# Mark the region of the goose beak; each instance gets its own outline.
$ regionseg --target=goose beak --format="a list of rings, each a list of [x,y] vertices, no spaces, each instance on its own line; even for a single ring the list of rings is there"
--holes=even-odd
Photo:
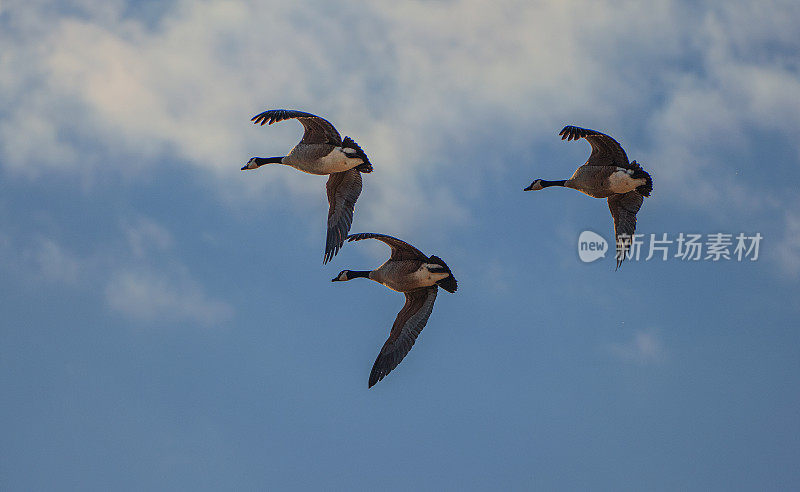
[[[242,171],[250,169],[247,165],[246,165],[241,168]]]
[[[332,280],[331,278],[331,282],[334,282],[339,281],[338,275],[336,278],[335,276]]]
[[[524,189],[523,191],[531,191],[533,186],[532,184],[527,187],[525,188]]]

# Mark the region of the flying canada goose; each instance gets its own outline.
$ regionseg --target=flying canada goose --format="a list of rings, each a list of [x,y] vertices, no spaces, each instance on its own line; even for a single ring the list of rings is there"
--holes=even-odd
[[[551,181],[536,179],[524,191],[539,190],[552,186],[561,186],[575,189],[595,198],[607,198],[610,211],[614,221],[615,236],[617,245],[617,268],[619,268],[630,245],[636,226],[636,215],[643,202],[643,197],[649,197],[652,191],[652,178],[636,161],[629,162],[626,154],[618,142],[608,135],[593,130],[572,126],[565,126],[559,134],[563,140],[576,140],[584,137],[590,144],[592,151],[586,163],[578,168],[569,180]]]
[[[365,153],[358,144],[349,137],[342,138],[330,121],[309,113],[293,110],[278,109],[263,112],[250,119],[256,124],[264,125],[291,119],[298,119],[305,129],[302,140],[285,156],[264,158],[260,157],[252,157],[241,170],[255,169],[266,164],[284,164],[304,172],[317,175],[329,175],[326,187],[329,204],[326,244],[323,263],[330,261],[339,251],[351,227],[355,203],[362,190],[362,179],[360,173],[371,173],[373,168]]]
[[[382,348],[372,368],[368,384],[370,388],[393,370],[403,359],[412,347],[417,337],[426,324],[431,314],[439,286],[453,294],[457,289],[457,282],[446,263],[437,256],[427,256],[411,245],[399,239],[387,235],[372,233],[361,233],[348,236],[348,241],[357,241],[370,238],[380,240],[391,247],[391,257],[382,265],[373,271],[359,271],[343,270],[332,281],[346,281],[361,277],[373,280],[393,290],[404,293],[406,298],[405,304],[396,317],[389,336]]]

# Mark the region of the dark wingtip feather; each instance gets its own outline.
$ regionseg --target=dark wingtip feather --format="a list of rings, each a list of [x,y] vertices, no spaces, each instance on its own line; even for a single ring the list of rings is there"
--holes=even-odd
[[[323,262],[323,264],[326,264],[333,259],[333,257],[337,255],[342,246],[344,242],[343,238],[337,241],[336,236],[338,236],[338,231],[330,231],[329,232],[326,242],[326,247]],[[332,232],[335,234],[330,234]]]
[[[570,141],[579,139],[581,137],[580,132],[581,129],[572,125],[568,125],[563,128],[559,134],[562,136],[562,140]]]
[[[374,386],[377,382],[381,380],[383,378],[378,377],[378,376],[374,368],[370,374],[368,385],[368,389]]]
[[[572,125],[568,125],[563,128],[559,134],[563,140],[565,139],[569,141],[578,140],[582,138],[586,138],[591,135],[597,135],[602,134],[594,130],[583,128]]]
[[[383,354],[379,354],[375,361],[369,376],[368,388],[373,387],[376,383],[380,381],[392,370],[387,358]]]
[[[337,253],[340,245],[337,245],[334,238],[333,231],[329,230],[326,239],[326,244],[323,262],[323,264],[327,264]]]
[[[275,110],[268,110],[261,113],[251,118],[251,121],[262,126],[265,124],[269,124],[270,125],[276,122],[282,121],[290,118],[290,111],[283,109],[279,109]],[[292,111],[293,114],[297,112]]]

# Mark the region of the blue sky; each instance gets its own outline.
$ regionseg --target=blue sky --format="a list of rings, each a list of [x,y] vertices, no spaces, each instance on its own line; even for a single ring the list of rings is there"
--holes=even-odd
[[[0,392],[0,485],[7,490],[118,490],[262,488],[404,489],[795,490],[800,486],[800,331],[797,327],[800,278],[800,54],[797,2],[612,2],[398,2],[391,6],[351,2],[137,2],[0,2]],[[389,254],[380,242],[351,244],[324,267],[325,179],[278,167],[243,174],[239,169],[251,155],[279,155],[295,144],[302,131],[293,121],[263,129],[248,122],[259,111],[282,106],[324,115],[364,147],[375,167],[357,204],[353,230],[393,234],[445,259],[460,282],[457,294],[440,294],[428,325],[410,355],[384,381],[367,391],[368,372],[404,298],[372,282],[330,283],[340,269],[373,269]],[[611,257],[586,265],[577,259],[577,236],[586,229],[612,237],[607,204],[564,189],[522,193],[533,178],[564,179],[588,157],[587,143],[561,142],[556,133],[567,123],[610,132],[654,176],[654,192],[639,212],[638,233],[762,233],[759,261],[630,262],[615,274]]]

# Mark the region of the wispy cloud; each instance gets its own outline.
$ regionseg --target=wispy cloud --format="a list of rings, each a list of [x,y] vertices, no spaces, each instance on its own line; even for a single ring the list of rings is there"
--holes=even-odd
[[[206,326],[214,326],[229,320],[233,316],[234,310],[228,303],[215,299],[207,294],[201,284],[193,279],[185,267],[168,253],[174,243],[173,235],[162,225],[146,217],[139,217],[123,222],[122,226],[132,258],[138,260],[132,264],[120,267],[110,275],[104,290],[105,298],[109,308],[132,319],[149,323],[159,322],[186,321]],[[169,256],[166,268],[157,257]],[[161,263],[162,267],[158,270],[152,269],[152,265]]]
[[[122,173],[141,172],[166,155],[213,177],[223,196],[269,187],[297,193],[321,193],[321,182],[293,172],[259,173],[243,179],[233,170],[250,155],[284,153],[299,135],[299,126],[290,122],[267,129],[250,126],[247,120],[255,112],[274,106],[295,107],[323,114],[364,146],[377,167],[364,188],[373,206],[359,210],[359,220],[403,232],[411,226],[467,220],[469,205],[458,189],[463,179],[476,183],[499,166],[521,165],[515,161],[495,163],[493,153],[517,153],[553,139],[558,128],[567,121],[614,132],[627,145],[632,156],[645,159],[657,172],[660,190],[682,198],[680,207],[721,203],[746,210],[742,197],[759,197],[719,171],[729,166],[730,150],[757,148],[759,133],[769,132],[800,153],[795,136],[800,130],[800,85],[795,26],[800,17],[796,2],[780,1],[763,10],[745,1],[687,8],[683,1],[661,0],[646,4],[607,2],[486,2],[457,0],[449,2],[404,2],[400,4],[345,3],[334,8],[323,3],[290,2],[180,1],[155,21],[131,17],[123,2],[109,3],[99,10],[84,5],[68,14],[48,4],[11,6],[3,13],[1,40],[8,47],[0,58],[0,159],[9,171],[30,175],[53,169],[89,176],[95,166],[117,166]],[[487,155],[485,166],[465,168],[457,157]],[[703,176],[716,175],[713,186]]]
[[[122,226],[128,241],[128,245],[132,254],[138,258],[145,257],[149,250],[163,251],[171,247],[173,243],[173,238],[170,232],[165,228],[159,224],[146,218],[140,217],[133,221],[126,223]]]
[[[637,330],[632,335],[632,339],[622,342],[618,342],[612,343],[607,346],[609,353],[623,361],[641,364],[648,364],[660,362],[664,360],[666,356],[666,352],[663,343],[655,330]]]
[[[67,251],[60,245],[53,240],[48,238],[40,238],[36,242],[31,251],[24,253],[33,264],[37,276],[49,282],[61,283],[69,285],[77,282],[82,272],[82,261],[75,255]]]
[[[85,277],[90,266],[90,262],[62,245],[56,240],[38,233],[24,238],[0,231],[0,267],[5,271],[3,276],[7,278],[9,275],[18,276],[21,281],[30,284],[43,283],[74,287],[79,285]]]
[[[185,321],[205,326],[214,326],[229,320],[235,314],[232,306],[208,293],[202,284],[196,280],[188,269],[172,251],[173,236],[164,226],[151,219],[142,216],[122,221],[122,235],[120,239],[95,245],[96,249],[77,254],[54,237],[47,237],[39,233],[33,236],[18,232],[14,237],[0,232],[0,268],[30,285],[46,284],[74,289],[100,290],[98,298],[104,299],[106,307],[137,322],[145,323]]]
[[[229,319],[234,312],[228,304],[209,297],[198,283],[183,276],[168,276],[164,274],[137,269],[135,270],[124,270],[113,275],[105,288],[105,297],[111,309],[132,318],[148,322],[171,322],[177,320],[185,320],[208,326],[216,325]]]

